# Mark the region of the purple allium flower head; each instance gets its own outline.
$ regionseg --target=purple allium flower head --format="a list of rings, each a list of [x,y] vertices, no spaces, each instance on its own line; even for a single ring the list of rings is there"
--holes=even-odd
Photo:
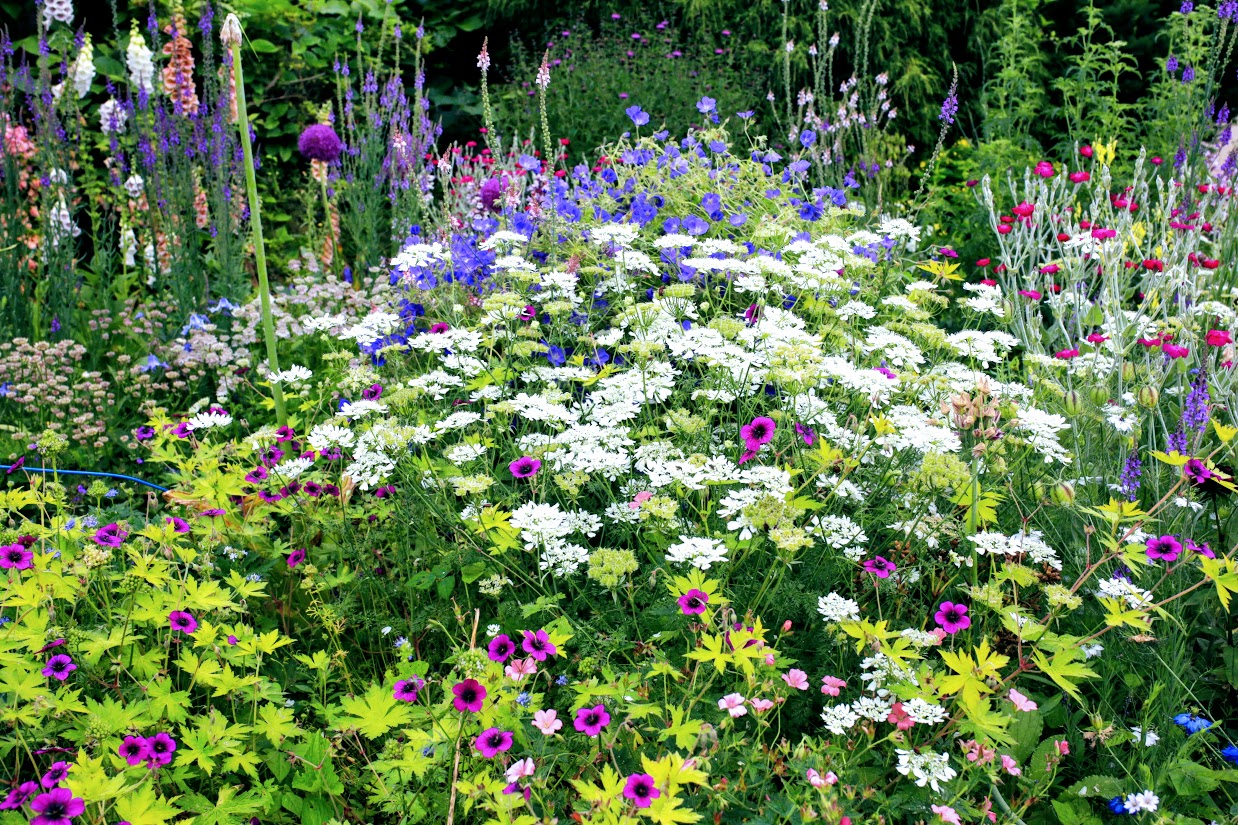
[[[309,159],[330,163],[336,161],[340,156],[343,150],[343,144],[336,132],[330,125],[322,124],[314,124],[304,130],[298,140],[298,148],[302,155]]]

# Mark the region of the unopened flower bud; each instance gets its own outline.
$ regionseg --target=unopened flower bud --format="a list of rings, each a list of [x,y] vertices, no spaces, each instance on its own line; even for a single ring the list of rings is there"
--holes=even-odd
[[[242,30],[238,19],[235,14],[229,13],[226,18],[221,29],[220,36],[221,43],[226,47],[230,48],[234,45],[240,44],[242,40]]]
[[[1072,390],[1066,393],[1064,401],[1067,413],[1071,416],[1077,416],[1082,412],[1083,408],[1082,398],[1079,392]]]
[[[1074,503],[1076,492],[1074,486],[1068,482],[1060,482],[1051,489],[1051,498],[1056,504],[1067,505]]]
[[[1136,375],[1136,369],[1134,364],[1130,362],[1124,362],[1122,366],[1122,376],[1124,381],[1129,382],[1134,382]]]
[[[1101,386],[1096,386],[1091,389],[1090,393],[1092,402],[1098,406],[1103,406],[1108,402],[1110,395],[1108,388]]]
[[[1159,392],[1155,387],[1145,386],[1139,389],[1136,396],[1139,405],[1151,410],[1156,406],[1159,399]]]

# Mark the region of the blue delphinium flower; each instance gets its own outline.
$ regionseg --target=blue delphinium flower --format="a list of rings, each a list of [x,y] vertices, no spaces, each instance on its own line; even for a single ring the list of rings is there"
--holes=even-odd
[[[1173,717],[1173,722],[1183,728],[1191,735],[1207,729],[1213,724],[1210,720],[1192,713],[1182,712]]]
[[[1233,744],[1230,744],[1220,752],[1223,759],[1236,765],[1238,765],[1238,747]]]

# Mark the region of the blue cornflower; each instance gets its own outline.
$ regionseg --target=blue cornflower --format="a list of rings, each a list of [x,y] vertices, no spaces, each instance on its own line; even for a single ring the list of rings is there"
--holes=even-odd
[[[1173,716],[1173,722],[1183,728],[1191,735],[1207,729],[1213,724],[1210,720],[1192,713],[1184,712]]]
[[[1238,746],[1230,744],[1220,752],[1223,759],[1236,765],[1238,765]]]

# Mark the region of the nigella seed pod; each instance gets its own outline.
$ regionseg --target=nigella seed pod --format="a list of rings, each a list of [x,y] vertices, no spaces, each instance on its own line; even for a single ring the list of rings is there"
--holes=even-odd
[[[1083,400],[1081,396],[1077,391],[1072,390],[1066,393],[1064,401],[1067,413],[1071,416],[1077,416],[1083,411]]]
[[[1108,402],[1110,395],[1108,388],[1103,386],[1096,386],[1090,389],[1090,396],[1093,403],[1097,406],[1103,406]]]
[[[1050,495],[1053,502],[1062,505],[1070,505],[1075,501],[1076,493],[1074,486],[1068,482],[1060,482],[1051,489]]]
[[[1154,409],[1159,399],[1159,392],[1155,387],[1147,386],[1143,386],[1137,392],[1137,402],[1146,409]]]
[[[1122,376],[1124,381],[1129,382],[1133,382],[1136,377],[1136,369],[1134,364],[1130,362],[1125,362],[1122,366]]]

